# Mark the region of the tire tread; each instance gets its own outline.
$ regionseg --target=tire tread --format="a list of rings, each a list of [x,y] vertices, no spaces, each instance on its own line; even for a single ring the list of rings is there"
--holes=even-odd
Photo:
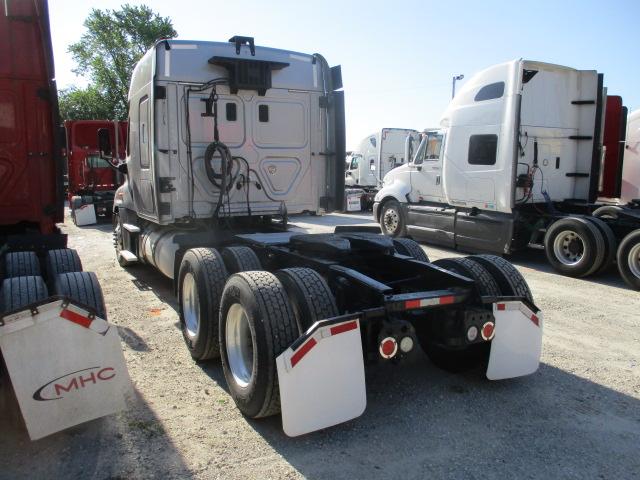
[[[10,252],[5,255],[5,278],[25,276],[40,276],[41,272],[38,258],[35,252],[31,251],[22,251],[18,252]]]
[[[430,262],[428,256],[422,247],[417,242],[412,239],[408,238],[394,238],[393,241],[396,251],[401,254],[410,256],[416,260],[421,261],[428,263]]]
[[[490,272],[500,289],[502,295],[513,296],[519,296],[527,298],[532,303],[534,303],[532,294],[530,288],[521,273],[509,262],[503,258],[495,255],[483,254],[466,257],[470,260],[477,262]]]
[[[16,310],[38,301],[48,298],[48,291],[43,279],[39,276],[20,276],[5,279],[2,283],[0,311],[5,312]]]
[[[274,274],[264,271],[252,271],[239,273],[249,285],[254,294],[262,312],[266,313],[265,322],[267,337],[267,343],[272,346],[273,360],[289,347],[298,336],[294,314],[283,286]],[[262,407],[255,418],[271,416],[280,412],[280,397],[277,376],[277,372],[274,367],[273,378],[269,387]]]
[[[103,319],[107,319],[106,309],[102,291],[95,272],[67,272],[56,275],[54,286],[54,292],[58,295],[66,296],[86,306],[93,308],[98,316]]]

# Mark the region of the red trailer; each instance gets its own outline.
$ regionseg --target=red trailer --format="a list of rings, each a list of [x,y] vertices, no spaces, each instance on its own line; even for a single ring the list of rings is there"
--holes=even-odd
[[[118,150],[113,155],[113,159],[124,161],[125,157],[127,129],[127,122],[122,122],[102,120],[77,120],[65,122],[66,140],[66,153],[68,173],[68,198],[74,223],[77,219],[76,212],[79,208],[92,210],[90,216],[103,215],[107,217],[111,214],[115,191],[122,183],[122,175],[108,162],[101,157],[97,142],[99,129],[107,129],[113,145],[117,145]]]
[[[32,440],[59,430],[124,408],[124,394],[128,386],[128,377],[117,333],[106,321],[106,311],[101,289],[95,273],[83,271],[77,251],[67,248],[67,237],[55,224],[63,221],[64,205],[63,178],[63,131],[60,126],[48,11],[46,0],[5,0],[0,11],[0,411],[6,411],[4,399],[15,397]],[[89,378],[109,377],[110,381],[91,389],[72,389],[78,372],[89,372]],[[50,390],[59,384],[64,388],[65,395],[57,395]]]
[[[1,235],[27,233],[31,235],[27,243],[64,246],[65,241],[54,224],[63,220],[63,166],[61,138],[57,129],[59,122],[58,105],[46,4],[42,2],[20,1],[5,2],[0,19],[0,224]],[[35,18],[41,20],[34,24],[23,19]],[[14,237],[10,241],[21,241]]]
[[[625,140],[627,109],[623,104],[621,96],[607,96],[605,112],[605,117],[603,133],[603,138],[604,154],[599,187],[599,196],[605,198],[619,198],[621,194],[623,161]]]

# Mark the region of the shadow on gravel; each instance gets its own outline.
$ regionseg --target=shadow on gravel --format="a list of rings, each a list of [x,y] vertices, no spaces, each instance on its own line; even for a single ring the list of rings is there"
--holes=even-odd
[[[74,479],[78,478],[95,479],[164,478],[193,478],[192,474],[178,450],[166,436],[163,426],[136,389],[133,399],[128,402],[129,410],[86,423],[34,442],[30,441],[21,419],[10,416],[11,408],[0,411],[0,479]],[[8,401],[15,403],[15,397]]]
[[[437,370],[422,355],[404,366],[382,365],[367,371],[368,406],[363,416],[348,423],[297,438],[288,438],[282,431],[279,416],[247,422],[281,455],[307,479],[364,478],[627,478],[640,470],[640,400],[615,391],[550,366],[543,364],[535,375],[510,381],[490,382],[483,378],[482,372],[453,375]]]
[[[172,280],[166,277],[156,269],[148,265],[141,264],[129,267],[125,270],[134,278],[131,281],[134,287],[141,291],[152,291],[158,299],[165,303],[177,312],[178,310],[177,298],[174,294]]]

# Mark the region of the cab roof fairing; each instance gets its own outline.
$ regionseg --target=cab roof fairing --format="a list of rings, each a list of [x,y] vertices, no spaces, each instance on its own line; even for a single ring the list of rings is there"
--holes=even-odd
[[[226,42],[191,41],[182,40],[161,40],[142,57],[134,69],[129,92],[129,99],[137,91],[152,80],[202,84],[217,78],[228,78],[228,73],[224,67],[208,63],[213,56],[277,62],[288,64],[285,68],[272,71],[272,88],[324,92],[322,71],[329,70],[326,61],[319,55],[313,55],[265,47],[255,46],[255,56],[252,56],[248,46],[242,45],[239,54],[236,54],[235,44]]]

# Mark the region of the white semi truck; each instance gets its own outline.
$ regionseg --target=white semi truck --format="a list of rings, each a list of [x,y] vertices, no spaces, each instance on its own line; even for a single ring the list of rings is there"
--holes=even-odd
[[[152,265],[173,280],[179,301],[181,330],[190,355],[198,361],[220,358],[230,394],[241,411],[253,419],[282,412],[283,428],[288,435],[299,435],[360,416],[366,405],[364,360],[399,361],[420,344],[435,363],[449,369],[483,366],[490,380],[527,375],[537,370],[541,349],[542,317],[522,276],[507,262],[492,255],[430,263],[424,251],[410,239],[393,239],[362,227],[337,227],[333,234],[303,234],[286,229],[286,215],[341,209],[343,200],[345,154],[343,94],[339,67],[330,68],[322,56],[258,47],[250,37],[232,37],[228,43],[172,40],[158,42],[136,65],[129,94],[129,144],[126,164],[120,167],[128,179],[116,194],[114,205],[116,255],[123,267],[138,262]],[[111,148],[108,132],[100,135],[101,150],[107,155]]]
[[[407,146],[410,156],[420,140],[420,135],[418,131],[412,129],[392,128],[384,128],[366,137],[360,142],[357,150],[353,151],[348,158],[345,174],[345,186],[364,189],[365,194],[362,202],[366,209],[370,209],[376,193],[381,186],[383,177],[393,169],[406,163],[410,158],[405,158]]]
[[[621,275],[633,288],[640,288],[640,207],[634,202],[612,214],[597,201],[604,168],[602,142],[606,90],[603,86],[603,76],[595,71],[581,70],[533,61],[517,60],[493,66],[473,76],[450,103],[441,120],[441,129],[427,131],[411,162],[389,173],[384,179],[384,186],[375,197],[374,216],[386,234],[393,236],[411,235],[417,239],[463,250],[507,254],[522,248],[544,249],[551,265],[563,274],[580,277],[603,271],[616,259]]]
[[[624,205],[630,203],[635,199],[640,199],[640,110],[637,110],[628,115],[627,126],[627,130],[624,154],[624,158],[622,175],[621,200]]]

